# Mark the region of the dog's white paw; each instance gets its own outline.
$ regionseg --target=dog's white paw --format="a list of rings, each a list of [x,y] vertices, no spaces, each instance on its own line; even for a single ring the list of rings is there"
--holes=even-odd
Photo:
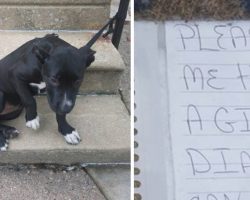
[[[28,121],[26,122],[26,126],[33,129],[33,130],[37,130],[40,126],[40,121],[39,123],[40,120],[38,115],[36,118],[30,121]]]
[[[0,148],[0,151],[7,151],[8,145],[6,141],[5,145]]]
[[[72,131],[72,133],[66,134],[64,137],[67,143],[75,145],[79,143],[81,140],[79,135],[77,131],[75,130],[76,131]]]

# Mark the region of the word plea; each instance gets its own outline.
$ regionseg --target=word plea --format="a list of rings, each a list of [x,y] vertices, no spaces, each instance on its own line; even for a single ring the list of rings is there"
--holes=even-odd
[[[179,37],[180,35],[182,49],[188,51],[188,50],[211,51],[216,51],[247,48],[250,44],[249,38],[250,34],[250,29],[244,29],[238,25],[226,24],[215,25],[210,27],[210,29],[205,32],[203,32],[198,24],[192,24],[194,25],[186,24],[176,24],[175,27],[179,32]],[[211,41],[208,43],[205,41],[209,39]],[[209,34],[209,36],[206,35],[207,31]]]

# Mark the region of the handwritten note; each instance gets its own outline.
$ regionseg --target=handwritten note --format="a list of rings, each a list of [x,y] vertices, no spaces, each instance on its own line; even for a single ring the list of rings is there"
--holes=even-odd
[[[165,27],[167,51],[166,55],[168,84],[170,130],[171,134],[175,177],[175,192],[176,200],[250,200],[250,194],[250,22],[240,21],[231,23],[225,22],[168,22]]]

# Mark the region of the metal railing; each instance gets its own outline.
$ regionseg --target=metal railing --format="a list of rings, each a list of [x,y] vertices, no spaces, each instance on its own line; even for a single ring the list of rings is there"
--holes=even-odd
[[[129,0],[120,0],[120,2],[118,10],[116,14],[109,23],[109,27],[107,31],[103,36],[104,37],[105,37],[110,34],[114,34],[112,36],[112,42],[114,46],[118,49],[122,33],[124,25],[127,15],[127,13],[129,5]],[[115,26],[114,24],[115,22]]]

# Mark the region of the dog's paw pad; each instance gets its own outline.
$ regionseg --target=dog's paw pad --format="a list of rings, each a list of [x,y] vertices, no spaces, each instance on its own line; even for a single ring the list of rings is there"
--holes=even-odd
[[[26,122],[26,126],[33,129],[33,130],[37,130],[40,126],[40,121],[39,123],[40,120],[38,116],[34,119]]]
[[[64,137],[67,143],[75,145],[79,143],[81,140],[79,135],[77,131],[75,130],[76,131],[72,131],[72,133],[66,134]]]

